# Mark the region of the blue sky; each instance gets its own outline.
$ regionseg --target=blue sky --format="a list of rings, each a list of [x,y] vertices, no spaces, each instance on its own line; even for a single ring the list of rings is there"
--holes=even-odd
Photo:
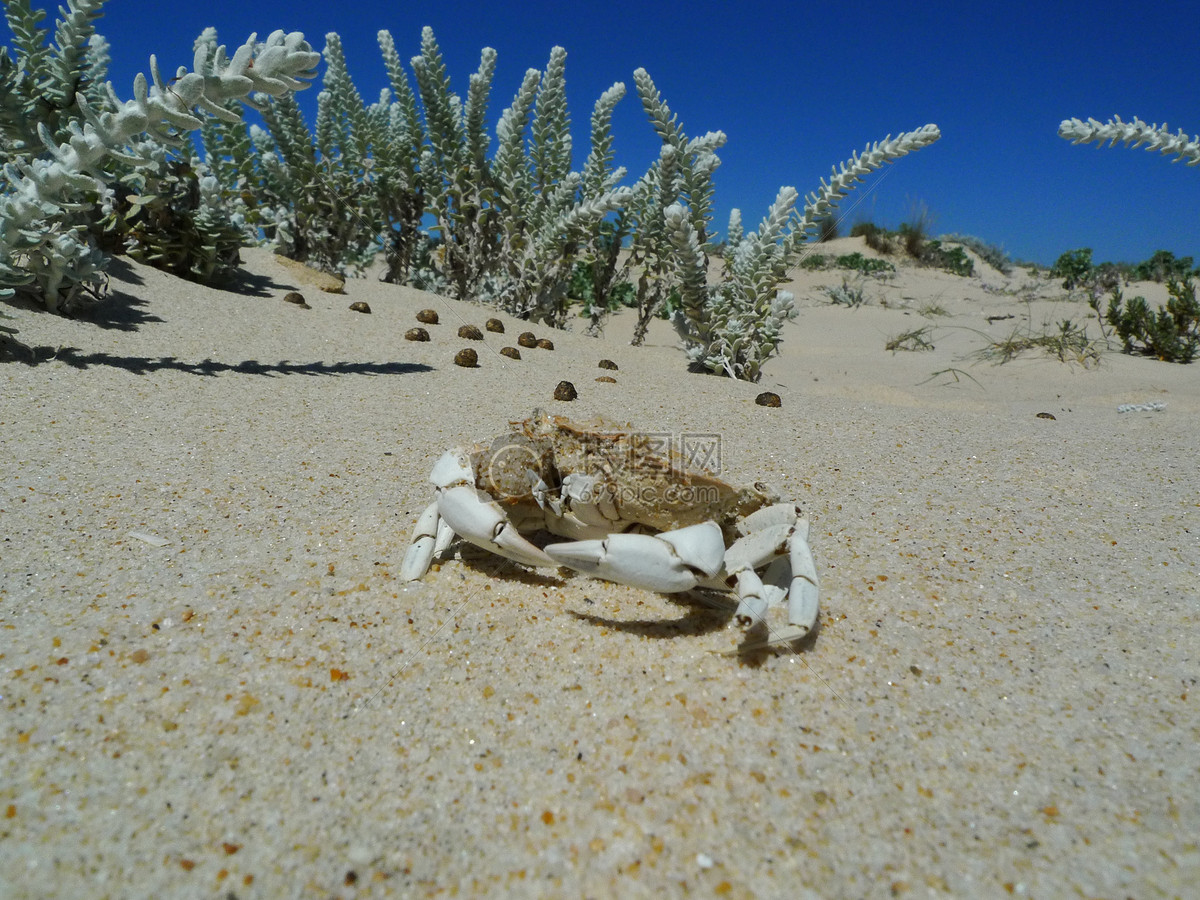
[[[499,52],[490,112],[493,123],[513,96],[527,67],[544,68],[552,45],[567,49],[568,94],[576,136],[576,169],[586,159],[588,119],[595,99],[616,80],[630,89],[613,119],[618,161],[639,176],[658,152],[656,140],[633,91],[632,71],[645,66],[691,136],[722,129],[729,137],[716,178],[717,224],[723,230],[731,207],[739,207],[748,226],[756,225],[783,184],[809,193],[832,166],[869,142],[932,122],[942,128],[943,140],[892,165],[847,197],[847,224],[865,218],[893,228],[923,202],[935,218],[934,231],[972,234],[1003,247],[1014,257],[1049,263],[1066,250],[1090,245],[1097,260],[1138,261],[1161,248],[1200,259],[1200,167],[1188,168],[1142,151],[1073,146],[1055,135],[1062,118],[1122,115],[1200,132],[1200,55],[1194,3],[1170,2],[843,3],[717,2],[451,2],[431,3],[256,0],[252,2],[150,3],[143,0],[109,0],[98,28],[113,45],[112,79],[120,97],[131,96],[133,78],[155,52],[166,69],[190,64],[192,40],[210,24],[230,46],[278,28],[302,31],[317,50],[330,30],[340,33],[352,75],[363,97],[374,99],[387,82],[375,33],[388,28],[405,60],[419,51],[421,26],[432,25],[448,63],[453,87],[462,93],[485,45]],[[301,101],[315,110],[315,87]],[[58,3],[33,2],[53,12]]]

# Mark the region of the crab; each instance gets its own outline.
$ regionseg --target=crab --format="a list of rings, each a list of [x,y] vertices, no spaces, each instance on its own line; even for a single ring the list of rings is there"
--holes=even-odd
[[[437,460],[429,476],[437,495],[418,519],[400,573],[404,580],[418,580],[428,572],[435,556],[447,551],[456,536],[489,552],[529,567],[566,567],[593,577],[658,592],[717,591],[736,595],[735,621],[745,629],[770,629],[770,644],[802,638],[816,625],[819,579],[807,540],[808,524],[794,503],[783,502],[760,482],[746,489],[732,486],[684,457],[659,435],[642,433],[601,420],[577,422],[536,409],[529,418],[510,423],[511,430],[489,443],[449,450]],[[769,626],[768,613],[786,606],[786,626]],[[546,544],[546,537],[566,539]]]

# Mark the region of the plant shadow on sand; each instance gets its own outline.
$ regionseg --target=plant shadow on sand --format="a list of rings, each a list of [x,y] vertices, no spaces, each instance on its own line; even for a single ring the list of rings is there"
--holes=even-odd
[[[76,369],[84,370],[96,366],[108,366],[140,374],[157,371],[170,370],[204,376],[215,376],[228,373],[269,376],[288,375],[328,376],[359,375],[371,376],[413,374],[434,371],[433,367],[423,364],[395,362],[343,362],[327,363],[323,361],[303,363],[286,360],[269,364],[250,359],[237,363],[220,362],[208,359],[197,362],[186,362],[173,357],[151,357],[122,356],[101,352],[84,354],[74,347],[28,347],[13,341],[9,343],[8,355],[14,360],[31,366],[51,361],[62,362]]]
[[[134,331],[144,324],[162,322],[161,318],[148,313],[143,309],[148,306],[147,301],[133,294],[117,290],[109,290],[102,300],[94,305],[74,314],[73,318],[91,323],[99,328],[122,331]],[[144,282],[128,263],[119,259],[112,259],[109,268],[109,274],[117,276],[117,280],[132,287],[142,286]],[[4,301],[9,305],[24,312],[33,314],[56,315],[48,310],[43,305],[19,296]],[[27,351],[33,349],[21,344]]]
[[[110,288],[104,297],[95,304],[76,313],[74,317],[103,329],[132,332],[150,323],[160,323],[166,320],[145,310],[150,304],[138,295],[137,289],[145,286],[145,281],[133,266],[123,257],[111,257],[107,269]],[[243,268],[228,282],[221,286],[207,285],[209,289],[253,297],[271,297],[294,288],[279,283],[269,276],[255,274]],[[45,348],[31,348],[12,339],[8,350],[9,354],[22,361],[43,361]],[[30,313],[50,314],[43,305],[15,297],[7,302],[14,307]],[[131,294],[119,289],[122,285],[135,290]]]

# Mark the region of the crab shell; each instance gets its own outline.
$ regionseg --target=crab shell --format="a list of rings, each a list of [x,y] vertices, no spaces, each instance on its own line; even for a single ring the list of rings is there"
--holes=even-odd
[[[671,442],[600,419],[578,422],[537,409],[530,418],[510,423],[512,431],[487,445],[476,445],[469,453],[477,487],[489,495],[518,523],[541,518],[545,504],[565,496],[570,507],[586,516],[589,505],[602,514],[603,522],[585,518],[582,528],[552,520],[547,523],[552,534],[580,539],[636,528],[657,532],[670,531],[710,521],[718,523],[727,544],[737,536],[736,522],[779,500],[764,484],[740,489],[703,470],[676,450]]]

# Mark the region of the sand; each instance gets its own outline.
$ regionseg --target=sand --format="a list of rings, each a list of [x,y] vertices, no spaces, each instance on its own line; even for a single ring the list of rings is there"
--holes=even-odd
[[[973,280],[913,268],[867,286],[868,306],[830,307],[817,286],[839,282],[839,272],[806,273],[794,285],[801,310],[758,385],[689,373],[665,323],[636,349],[628,316],[610,322],[602,339],[533,328],[556,345],[511,361],[495,352],[529,326],[504,316],[506,335],[488,335],[475,370],[452,365],[459,323],[482,325],[494,310],[357,278],[338,296],[303,285],[264,251],[248,251],[242,294],[200,287],[126,260],[113,266],[114,301],[87,321],[9,307],[23,345],[0,368],[0,896],[362,896],[1188,896],[1200,880],[1200,701],[1197,629],[1200,570],[1200,369],[1107,352],[1090,367],[1031,351],[1002,366],[973,356],[989,339],[1091,313],[1053,283],[981,268]],[[722,475],[735,482],[767,481],[805,508],[822,583],[820,628],[783,652],[731,658],[742,637],[728,614],[686,601],[549,571],[517,572],[488,559],[449,559],[419,584],[397,578],[415,518],[432,496],[426,473],[444,448],[493,436],[539,405],[581,419],[597,414],[668,435],[720,435]],[[934,351],[887,353],[886,339],[929,324]],[[429,344],[401,340],[422,307],[440,311]],[[597,383],[599,358],[617,362],[616,383]],[[580,390],[573,404],[551,399],[563,378]],[[780,393],[781,409],[754,405],[760,390]],[[293,288],[304,292],[309,310],[282,301]],[[1119,414],[1122,403],[1166,406]]]

